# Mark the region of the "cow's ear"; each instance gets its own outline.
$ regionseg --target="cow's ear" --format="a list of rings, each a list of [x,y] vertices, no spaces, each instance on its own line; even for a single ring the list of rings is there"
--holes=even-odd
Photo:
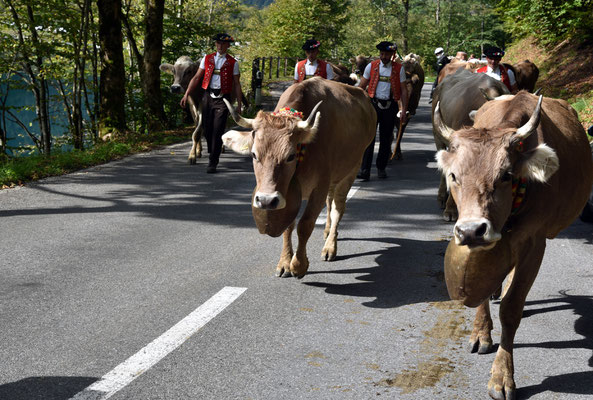
[[[520,175],[529,179],[541,182],[545,182],[559,169],[559,160],[554,150],[545,144],[541,144],[533,150],[524,153],[524,157]]]
[[[174,73],[174,67],[172,64],[166,63],[162,63],[159,68],[163,72],[165,72],[173,75]]]
[[[440,171],[445,175],[448,173],[449,165],[449,154],[447,150],[441,150],[436,153],[435,158],[437,162],[437,166]]]
[[[222,137],[223,144],[235,152],[244,155],[248,155],[251,153],[251,149],[253,142],[253,131],[248,131],[229,130]]]

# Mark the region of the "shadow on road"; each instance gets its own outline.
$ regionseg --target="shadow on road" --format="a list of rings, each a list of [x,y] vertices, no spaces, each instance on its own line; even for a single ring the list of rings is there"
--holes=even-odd
[[[93,383],[98,380],[97,378],[83,377],[30,377],[16,382],[0,385],[0,399],[21,400],[43,399],[44,400],[67,400]]]
[[[393,308],[405,305],[418,303],[449,300],[444,282],[443,267],[443,258],[448,241],[424,241],[394,238],[351,239],[343,237],[340,241],[354,240],[359,241],[375,241],[387,244],[387,248],[367,253],[360,253],[339,256],[339,260],[347,260],[352,258],[376,254],[376,265],[365,268],[347,268],[336,270],[311,270],[306,274],[314,276],[321,274],[356,274],[357,283],[338,284],[323,282],[304,282],[304,284],[325,289],[326,293],[344,296],[374,298],[361,304],[373,308]]]
[[[526,302],[527,309],[523,311],[523,318],[542,313],[550,313],[555,311],[572,310],[574,314],[579,316],[574,325],[574,331],[584,337],[578,340],[515,344],[515,348],[527,348],[531,347],[553,349],[582,349],[592,352],[591,356],[588,361],[588,367],[593,368],[593,296],[572,296],[560,290],[560,297],[552,299],[533,301]],[[552,392],[588,395],[593,395],[593,369],[587,371],[571,373],[545,378],[540,384],[518,388],[518,398],[529,398],[540,393],[548,391]],[[547,306],[542,308],[530,308],[541,305]]]

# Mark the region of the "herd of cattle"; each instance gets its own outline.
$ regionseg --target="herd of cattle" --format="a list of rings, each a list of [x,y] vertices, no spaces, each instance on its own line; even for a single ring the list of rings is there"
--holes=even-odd
[[[477,309],[470,340],[471,352],[486,353],[493,351],[489,299],[507,281],[500,305],[501,339],[491,371],[488,392],[493,399],[512,400],[516,395],[513,360],[513,340],[522,316],[525,300],[542,262],[547,239],[553,238],[577,217],[585,204],[593,184],[593,160],[585,133],[574,109],[565,101],[532,94],[538,69],[527,61],[514,66],[518,82],[524,90],[513,96],[502,83],[484,74],[474,74],[463,64],[454,63],[437,87],[433,97],[432,118],[438,166],[443,175],[438,195],[447,220],[455,221],[453,236],[445,255],[445,278],[450,297]],[[252,156],[256,183],[252,198],[252,212],[260,233],[276,237],[283,234],[283,246],[276,270],[276,276],[303,278],[309,265],[305,247],[323,207],[328,207],[322,260],[332,261],[336,256],[338,225],[344,213],[347,193],[354,181],[365,149],[376,133],[376,115],[368,95],[358,87],[316,77],[291,86],[279,98],[275,111],[288,107],[302,112],[307,119],[261,111],[252,119],[242,117],[226,102],[235,122],[247,130],[231,130],[223,136],[225,146],[239,153]],[[412,55],[403,59],[411,95],[408,112],[415,113],[424,79],[424,73],[416,57]],[[182,93],[192,75],[191,60],[180,58],[174,66],[168,65],[161,69],[174,73],[175,81],[170,90]],[[199,156],[199,100],[190,103],[197,121],[190,161]],[[298,243],[294,252],[291,237],[296,224]],[[308,200],[298,224],[296,219],[303,200]],[[335,79],[345,82],[347,70]],[[362,71],[362,57],[354,68]]]

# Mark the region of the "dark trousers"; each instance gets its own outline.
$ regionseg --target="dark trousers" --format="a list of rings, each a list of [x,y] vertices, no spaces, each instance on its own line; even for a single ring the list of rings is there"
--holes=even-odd
[[[392,101],[388,108],[384,109],[379,108],[379,100],[371,99],[377,115],[377,124],[379,127],[379,150],[376,161],[377,170],[383,170],[386,168],[391,152],[391,144],[393,139],[395,125],[399,125],[399,118],[397,118],[397,113],[399,109],[397,101]],[[375,141],[375,136],[365,151],[361,167],[361,171],[370,171],[372,163]]]
[[[222,149],[222,140],[221,138],[224,133],[229,112],[222,98],[211,98],[209,91],[205,91],[203,98],[203,117],[204,133],[207,143],[209,158],[209,166],[217,166],[219,159]],[[230,102],[230,96],[226,95],[225,96]]]

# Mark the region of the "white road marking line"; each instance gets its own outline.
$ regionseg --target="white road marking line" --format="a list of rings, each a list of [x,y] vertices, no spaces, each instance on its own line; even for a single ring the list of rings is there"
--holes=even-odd
[[[315,224],[318,225],[325,225],[327,217],[327,210],[326,212],[327,207],[325,207],[318,217]],[[355,196],[354,195],[360,187],[361,186],[352,186],[348,192],[346,201],[348,201],[351,197]]]
[[[69,400],[99,400],[108,399],[158,362],[182,344],[241,295],[248,288],[230,287],[225,287],[166,332],[108,373],[99,380],[74,396]]]

